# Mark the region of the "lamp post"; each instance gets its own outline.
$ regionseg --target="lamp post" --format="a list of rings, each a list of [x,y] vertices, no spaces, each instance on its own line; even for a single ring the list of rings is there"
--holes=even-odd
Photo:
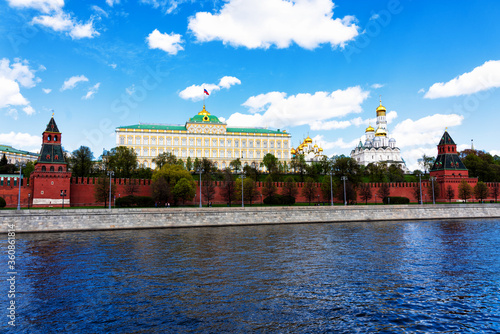
[[[430,177],[430,178],[432,185],[432,192],[433,200],[433,204],[435,204],[435,195],[434,182],[436,179],[436,177]]]
[[[16,164],[16,166],[18,166],[20,170],[19,171],[19,179],[18,184],[19,188],[18,195],[18,201],[17,210],[21,210],[21,206],[20,202],[21,196],[21,186],[22,176],[21,171],[22,173],[22,167],[24,167],[27,165],[20,163]]]
[[[62,190],[60,191],[60,195],[62,198],[62,209],[64,209],[64,199],[66,196],[66,190]]]
[[[242,197],[242,207],[244,207],[244,181],[243,183],[245,176],[242,172],[241,179],[242,180],[241,183],[242,187],[241,185],[242,191],[241,189]]]
[[[30,198],[31,194],[29,192],[28,195],[28,209],[29,211],[30,203]]]
[[[346,196],[346,187],[345,182],[348,178],[346,176],[342,176],[341,179],[343,181],[344,195],[344,203],[345,207],[347,205]]]
[[[422,198],[422,185],[421,178],[421,174],[419,174],[419,181],[420,187],[419,185],[420,195],[420,204],[423,205]]]
[[[108,171],[108,173],[107,173],[110,179],[109,188],[109,201],[108,206],[109,204],[108,208],[111,209],[111,201],[112,197],[111,192],[112,189],[111,184],[111,179],[114,175],[114,171]]]
[[[199,172],[199,207],[202,208],[202,196],[201,191],[202,187],[201,180],[201,176],[205,169],[198,167],[196,171],[198,174]]]
[[[333,200],[333,189],[332,182],[333,174],[334,174],[333,170],[330,170],[330,190],[331,194],[330,192],[331,198],[331,206],[333,206],[334,205]]]
[[[377,205],[377,200],[376,202],[377,194],[375,194],[375,205]]]

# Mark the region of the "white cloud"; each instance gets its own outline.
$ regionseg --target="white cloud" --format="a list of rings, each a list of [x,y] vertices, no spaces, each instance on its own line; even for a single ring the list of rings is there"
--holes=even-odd
[[[418,90],[419,95],[421,93],[425,93],[425,89],[423,88],[422,88]]]
[[[39,151],[41,146],[41,135],[31,135],[27,133],[19,133],[21,132],[16,133],[12,131],[13,132],[7,133],[0,133],[0,143],[12,146],[16,148],[31,151]]]
[[[224,76],[219,80],[219,84],[209,84],[205,83],[200,85],[193,85],[186,88],[178,94],[183,99],[190,99],[193,101],[198,101],[203,99],[207,95],[203,92],[205,88],[210,94],[217,92],[223,88],[228,89],[232,86],[237,84],[241,84],[241,82],[238,78],[230,76]]]
[[[78,76],[74,76],[64,81],[63,85],[60,90],[62,91],[75,88],[78,83],[81,82],[88,82],[88,77],[87,79],[84,75],[80,75]]]
[[[106,0],[106,2],[109,6],[113,7],[115,4],[119,4],[120,2],[120,0]]]
[[[361,105],[370,93],[362,90],[359,86],[355,86],[342,90],[337,90],[330,93],[326,92],[317,92],[313,94],[306,93],[294,95],[287,97],[286,93],[280,92],[272,92],[251,97],[242,105],[248,107],[249,111],[252,115],[237,113],[231,115],[227,121],[230,126],[269,126],[279,128],[311,124],[311,120],[315,120],[315,127],[321,127],[320,122],[329,120],[333,118],[343,117],[351,113],[359,113],[363,111]]]
[[[500,87],[500,60],[492,60],[486,62],[482,65],[475,68],[470,72],[461,75],[445,83],[442,82],[433,84],[424,96],[424,98],[432,99],[455,96],[468,95],[493,88]]]
[[[61,10],[64,5],[64,0],[7,0],[11,7],[26,8],[30,8],[38,10],[47,13],[52,11],[56,11]]]
[[[91,8],[97,13],[103,16],[107,17],[109,16],[107,12],[100,7],[96,5],[93,5]]]
[[[42,91],[46,94],[47,94],[51,93],[52,89],[44,88],[42,88]]]
[[[410,149],[405,150],[402,152],[402,156],[405,161],[407,168],[411,171],[417,170],[422,170],[422,167],[418,165],[418,160],[422,158],[423,155],[434,157],[437,155],[437,150],[436,145],[432,147],[421,147]]]
[[[371,85],[371,88],[376,89],[378,89],[384,87],[384,84],[375,83]]]
[[[180,43],[184,43],[182,42],[181,35],[172,33],[173,34],[164,34],[160,33],[156,28],[152,33],[150,33],[146,39],[148,43],[149,49],[160,49],[166,52],[171,55],[176,55],[178,51],[184,50]]]
[[[117,67],[117,64],[113,63],[108,65],[114,69],[118,68]]]
[[[29,107],[29,102],[21,93],[21,87],[30,88],[34,87],[41,80],[35,76],[35,71],[30,69],[27,61],[15,60],[15,62],[11,64],[9,59],[4,58],[0,60],[0,108],[11,106],[22,106]],[[16,111],[16,119],[17,117],[17,109]]]
[[[139,2],[150,5],[154,8],[161,8],[166,14],[170,14],[171,13],[177,9],[179,5],[185,2],[192,2],[192,0],[142,0]]]
[[[348,15],[342,19],[333,17],[333,11],[334,5],[331,0],[297,0],[293,1],[277,0],[229,0],[218,13],[199,12],[189,19],[188,29],[194,33],[198,41],[203,42],[219,40],[226,44],[251,48],[268,48],[274,45],[279,48],[285,48],[294,43],[305,49],[313,49],[322,44],[329,43],[332,47],[343,46],[359,34],[354,17]]]
[[[94,28],[92,19],[85,24],[78,22],[68,14],[61,11],[59,11],[51,15],[44,15],[38,16],[33,18],[32,23],[41,25],[52,29],[57,32],[64,32],[69,35],[72,39],[91,38],[100,35]]]
[[[380,16],[380,15],[376,13],[372,15],[369,20],[375,20],[379,18]]]
[[[18,113],[17,109],[13,108],[11,108],[7,111],[6,115],[13,118],[15,120],[19,119],[18,118]]]
[[[218,85],[219,87],[229,89],[232,85],[241,84],[241,82],[238,78],[230,76],[223,76],[225,77],[221,78]]]
[[[463,116],[456,114],[436,114],[424,117],[415,121],[410,119],[407,119],[397,124],[391,134],[397,141],[397,146],[402,148],[402,147],[429,145],[435,146],[439,141],[446,127],[451,127],[461,125],[464,118]]]
[[[322,130],[344,129],[350,126],[355,126],[359,127],[361,124],[366,126],[370,124],[375,125],[376,121],[376,118],[368,119],[363,119],[360,117],[349,120],[341,121],[336,121],[336,120],[324,122],[318,121],[313,121],[310,125],[311,130],[317,131]],[[390,111],[386,116],[387,123],[390,124],[398,116],[396,111]]]
[[[133,84],[133,85],[125,89],[125,90],[128,95],[132,95],[135,91],[135,84]]]
[[[24,106],[23,110],[27,115],[31,115],[35,113],[35,111],[33,107],[29,105],[25,107]]]
[[[93,97],[97,92],[100,86],[100,83],[98,83],[96,84],[88,90],[87,94],[81,98],[87,100],[93,98]]]

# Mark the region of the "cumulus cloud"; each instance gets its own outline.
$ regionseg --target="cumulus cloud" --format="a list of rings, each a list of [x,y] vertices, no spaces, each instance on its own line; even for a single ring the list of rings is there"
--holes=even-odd
[[[419,145],[420,146],[428,144],[432,145],[436,145],[441,137],[446,127],[451,127],[461,125],[464,118],[462,115],[454,114],[433,114],[435,115],[428,116],[415,120],[407,119],[397,124],[391,134],[397,141],[398,147],[406,147]]]
[[[470,72],[465,73],[445,83],[441,82],[433,84],[425,94],[424,98],[432,99],[455,96],[468,95],[493,88],[500,87],[500,60],[492,60],[486,62],[482,65],[475,68]]]
[[[117,64],[113,63],[108,65],[114,69],[118,68],[117,67]]]
[[[172,33],[173,34],[161,33],[156,29],[151,33],[150,33],[146,39],[150,49],[159,49],[164,51],[171,55],[176,55],[178,51],[184,50],[181,44],[183,43],[181,35]]]
[[[293,1],[277,0],[228,0],[218,13],[199,12],[189,19],[188,29],[192,31],[198,41],[203,42],[218,40],[234,46],[243,46],[250,49],[257,48],[268,48],[274,45],[278,48],[288,48],[293,42],[304,49],[313,49],[322,44],[329,43],[332,47],[343,46],[359,34],[358,27],[355,23],[355,18],[351,16],[346,16],[342,19],[333,17],[333,11],[334,5],[331,0],[297,0]]]
[[[41,135],[31,135],[27,133],[16,132],[12,132],[8,133],[0,133],[0,142],[6,145],[12,146],[16,148],[31,151],[39,151],[41,146]]]
[[[217,92],[223,88],[228,89],[232,86],[237,84],[241,84],[241,82],[238,78],[230,76],[225,76],[220,79],[218,84],[210,84],[206,83],[199,85],[193,85],[186,88],[179,93],[180,97],[185,100],[190,99],[193,101],[198,101],[203,99],[207,95],[203,92],[205,88],[210,94]]]
[[[61,10],[64,5],[64,0],[7,0],[11,7],[20,8],[29,8],[38,10],[45,13]]]
[[[62,91],[75,88],[78,83],[81,82],[86,82],[90,81],[83,75],[78,75],[80,76],[75,76],[68,78],[70,79],[65,80],[60,90],[61,91]]]
[[[78,22],[68,14],[62,11],[58,11],[49,15],[41,15],[33,18],[32,23],[41,25],[51,29],[57,32],[63,32],[69,35],[73,39],[92,38],[101,34],[95,30],[92,19],[85,23]]]
[[[52,89],[44,88],[42,88],[42,91],[46,94],[47,94],[51,93]]]
[[[344,129],[350,126],[354,126],[358,127],[362,125],[366,125],[367,126],[371,124],[374,126],[376,122],[376,118],[371,118],[365,119],[358,117],[350,120],[338,121],[335,120],[323,122],[319,121],[313,121],[310,125],[311,130],[319,131],[322,130],[327,130]],[[390,124],[393,120],[397,118],[398,115],[396,111],[389,111],[386,116],[387,123]]]
[[[88,90],[87,94],[81,98],[87,100],[93,98],[93,97],[97,92],[100,86],[100,83],[98,83],[96,84]]]
[[[177,9],[179,5],[185,2],[192,2],[192,0],[141,0],[140,2],[144,4],[148,4],[152,6],[154,8],[159,8],[167,14],[171,13]]]
[[[17,109],[13,108],[11,108],[7,110],[6,115],[14,119],[15,120],[19,119],[18,118],[18,113]]]
[[[30,105],[29,105],[25,107],[24,106],[23,110],[27,115],[31,115],[35,113],[35,112],[34,108]]]
[[[311,125],[311,119],[315,120],[314,126],[318,129],[322,127],[321,123],[336,118],[340,118],[352,113],[359,113],[363,111],[361,105],[370,93],[362,90],[359,86],[355,86],[342,90],[338,90],[331,92],[317,92],[313,94],[303,93],[287,97],[287,94],[282,92],[272,92],[250,97],[243,105],[249,109],[250,114],[235,113],[230,116],[227,122],[229,126],[269,126],[279,128],[290,126]]]
[[[29,65],[27,61],[16,60],[11,64],[9,59],[5,58],[0,60],[0,108],[3,108],[11,106],[23,106],[28,107],[30,103],[21,93],[21,87],[30,88],[34,87],[41,80],[35,76],[35,71],[29,68]],[[30,106],[31,109],[26,109],[25,112],[29,114],[32,109]],[[17,109],[16,111],[16,119],[17,117]],[[13,113],[9,114],[12,116]]]
[[[115,4],[119,4],[120,2],[120,0],[106,0],[106,2],[109,6],[113,7]]]
[[[384,87],[384,84],[375,83],[371,85],[371,88],[376,89],[378,89]]]
[[[325,140],[323,135],[317,135],[312,138],[314,143],[317,143],[318,145],[319,146],[325,150],[340,149],[352,149],[358,144],[359,140],[355,139],[349,142],[345,142],[343,138],[340,138],[334,141],[329,141]]]

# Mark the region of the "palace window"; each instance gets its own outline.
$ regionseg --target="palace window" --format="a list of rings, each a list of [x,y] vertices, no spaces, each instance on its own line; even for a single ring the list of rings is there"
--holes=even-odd
[[[209,146],[209,139],[205,139],[204,142],[204,146]]]
[[[218,140],[214,139],[212,141],[212,146],[217,146],[217,141]]]
[[[120,144],[123,145],[124,145],[125,140],[124,137],[120,137]]]
[[[253,146],[253,141],[249,141],[249,147],[252,148]]]
[[[221,147],[224,147],[224,141],[222,138],[219,142]]]
[[[151,151],[151,155],[154,156],[156,156],[156,149],[152,149]]]
[[[258,139],[256,142],[256,147],[259,148],[260,146],[260,142]]]
[[[209,157],[209,151],[207,148],[205,151],[205,157]]]
[[[138,149],[134,150],[136,151],[136,155],[139,156],[140,154],[140,150]]]
[[[144,137],[143,142],[143,144],[147,145],[149,141],[149,138],[148,137]]]
[[[281,148],[281,142],[278,141],[277,144],[277,148]]]
[[[186,146],[187,142],[186,138],[182,138],[181,142],[182,140],[182,145],[185,146]]]
[[[263,141],[263,147],[266,148],[267,148],[267,141]]]
[[[143,155],[146,156],[148,155],[148,150],[146,149],[143,150]]]
[[[239,141],[237,140],[235,140],[234,145],[235,147],[239,147]]]
[[[288,142],[285,141],[284,143],[284,147],[285,149],[288,148]]]
[[[231,140],[228,140],[227,142],[227,146],[230,147],[231,147]]]
[[[231,154],[232,156],[231,151],[228,150],[227,153],[227,157],[230,158],[231,158]]]
[[[161,148],[159,150],[159,154],[163,154],[164,150],[165,149]]]
[[[197,139],[196,141],[196,145],[199,146],[201,146],[201,139]]]
[[[186,157],[187,153],[186,150],[182,150],[182,157]]]
[[[163,145],[164,144],[164,140],[165,139],[161,138],[159,140],[159,145]]]
[[[174,138],[174,146],[178,145],[179,143],[179,139],[178,138]]]
[[[281,158],[281,154],[280,150],[277,154],[277,157],[280,158]]]
[[[132,145],[133,143],[133,138],[132,137],[128,137],[128,145]]]
[[[217,157],[217,152],[218,151],[214,150],[212,152],[212,157]]]
[[[190,146],[194,146],[194,139],[191,138],[189,141],[189,144]]]
[[[156,137],[153,137],[152,140],[152,145],[156,145]]]
[[[197,150],[196,152],[196,156],[199,157],[201,157],[201,150]]]
[[[260,158],[261,156],[261,152],[259,151],[257,151],[257,158]]]
[[[224,150],[221,150],[220,153],[220,157],[224,157]]]
[[[271,141],[270,144],[270,148],[274,148],[274,141]]]
[[[194,150],[192,149],[190,150],[189,151],[189,157],[193,157],[194,155]]]
[[[249,154],[249,158],[253,158],[253,151],[250,151]]]
[[[167,138],[166,143],[166,145],[170,146],[171,144],[171,138]]]
[[[242,140],[241,145],[241,147],[246,147],[246,141],[244,140]]]

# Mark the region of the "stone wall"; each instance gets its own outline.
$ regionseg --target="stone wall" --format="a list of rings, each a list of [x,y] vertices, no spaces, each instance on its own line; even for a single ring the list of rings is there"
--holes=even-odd
[[[475,218],[500,218],[500,204],[453,204],[451,205],[395,205],[361,206],[275,207],[187,208],[115,209],[24,210],[16,211],[12,210],[0,211],[0,219],[2,223],[0,231],[4,233],[15,224],[15,232],[43,232],[89,230],[189,227],[274,224],[372,221],[407,220],[452,219]]]

